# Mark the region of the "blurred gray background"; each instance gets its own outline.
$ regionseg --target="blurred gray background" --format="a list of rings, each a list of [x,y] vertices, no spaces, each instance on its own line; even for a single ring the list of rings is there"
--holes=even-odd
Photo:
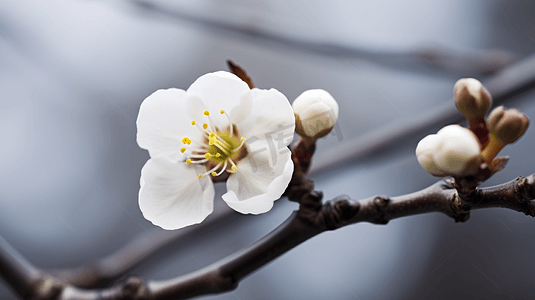
[[[307,88],[324,88],[340,102],[339,134],[320,141],[316,160],[318,164],[364,135],[407,121],[417,121],[427,113],[450,103],[454,81],[463,77],[492,78],[492,68],[531,57],[535,51],[535,2],[530,0],[334,1],[275,0],[267,1],[234,0],[228,1],[68,1],[6,0],[0,6],[0,234],[36,266],[46,269],[81,266],[115,251],[140,234],[153,234],[161,230],[143,218],[137,204],[140,171],[149,154],[137,146],[135,122],[140,103],[156,89],[174,87],[185,89],[198,77],[208,72],[226,69],[225,61],[229,58],[245,68],[259,88],[277,88],[291,101]],[[245,279],[234,292],[202,298],[214,299],[535,299],[534,274],[535,220],[507,209],[474,210],[469,221],[460,225],[444,215],[434,213],[391,221],[387,226],[359,224],[317,236]],[[312,175],[328,200],[343,193],[357,200],[379,194],[394,196],[419,190],[437,181],[418,165],[414,152],[418,139],[437,130],[446,123],[425,127],[379,149]],[[188,273],[216,261],[254,242],[285,220],[298,205],[281,198],[269,213],[254,217],[232,213],[216,226],[197,225],[195,233],[168,245],[131,272],[147,279],[164,279]],[[485,182],[485,187],[534,173],[535,129],[530,128],[523,139],[501,152],[512,157],[506,169]],[[535,120],[535,90],[526,89],[504,104],[516,107]],[[16,299],[10,290],[0,281],[0,299]],[[216,210],[229,210],[219,197],[224,190],[220,185],[216,200]],[[428,59],[428,53],[445,53],[444,61]]]

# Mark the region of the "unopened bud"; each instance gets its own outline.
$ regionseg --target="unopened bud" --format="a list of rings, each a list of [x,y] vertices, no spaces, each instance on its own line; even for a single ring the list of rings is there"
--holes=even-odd
[[[502,106],[501,106],[494,109],[488,117],[488,122],[489,132],[494,136],[504,145],[510,144],[516,142],[526,131],[529,125],[529,120],[526,115],[525,115],[516,109],[506,109]]]
[[[508,144],[516,142],[526,131],[529,125],[529,121],[528,117],[516,109],[506,109],[502,106],[501,106],[494,109],[490,114],[487,121],[490,134],[491,132],[489,143],[483,151],[483,156],[486,162],[492,161],[502,148]]]
[[[435,176],[446,176],[450,175],[463,176],[476,174],[479,169],[482,159],[479,142],[477,136],[471,131],[458,125],[449,125],[440,130],[436,135],[430,135],[421,140],[417,146],[416,153],[419,162],[426,171]]]
[[[320,89],[312,89],[304,92],[294,100],[292,105],[296,120],[296,132],[300,135],[308,138],[317,139],[326,135],[332,130],[337,121],[339,109],[336,101],[327,91]]]
[[[467,119],[472,120],[482,118],[484,118],[492,104],[492,99],[490,94],[482,84],[477,79],[471,78],[464,78],[457,81],[454,87],[455,104],[458,109]]]

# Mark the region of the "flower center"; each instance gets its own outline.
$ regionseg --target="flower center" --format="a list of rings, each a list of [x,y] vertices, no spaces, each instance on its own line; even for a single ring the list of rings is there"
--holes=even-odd
[[[201,125],[194,120],[190,123],[197,127],[203,134],[203,142],[194,142],[187,137],[183,138],[182,142],[185,146],[179,150],[187,155],[186,164],[201,164],[205,165],[207,171],[198,175],[199,179],[209,174],[213,176],[220,176],[223,172],[234,173],[237,169],[236,163],[247,155],[247,149],[244,147],[246,139],[239,135],[238,129],[235,125],[231,123],[229,115],[223,110],[220,111],[221,114],[226,116],[229,125],[223,129],[216,127],[210,116],[210,112],[206,110],[203,115],[207,117],[207,121]],[[187,146],[192,145],[192,147]]]

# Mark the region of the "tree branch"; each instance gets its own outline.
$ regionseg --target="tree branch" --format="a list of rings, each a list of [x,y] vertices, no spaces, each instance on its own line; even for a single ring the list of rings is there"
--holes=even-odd
[[[457,222],[467,221],[471,210],[492,207],[500,207],[514,210],[535,217],[535,206],[533,200],[535,196],[535,173],[527,178],[521,177],[501,185],[484,189],[476,188],[470,197],[461,199],[457,194],[454,178],[446,178],[427,188],[411,194],[391,198],[379,196],[359,201],[353,201],[346,197],[339,197],[322,204],[322,193],[314,190],[309,180],[303,174],[294,179],[294,183],[301,183],[291,187],[288,193],[289,198],[300,203],[300,209],[296,211],[282,224],[263,238],[246,248],[222,260],[195,272],[165,281],[150,281],[146,284],[138,277],[133,276],[110,288],[99,290],[86,290],[66,285],[58,299],[64,300],[81,299],[184,299],[207,294],[227,292],[233,290],[243,278],[305,241],[325,231],[334,230],[347,225],[363,222],[378,224],[387,224],[391,219],[432,212],[441,212],[452,218]]]
[[[12,289],[16,293],[23,299],[52,299],[58,296],[64,284],[52,277],[44,275],[40,275],[39,270],[36,268],[14,249],[5,239],[0,236],[0,275]]]

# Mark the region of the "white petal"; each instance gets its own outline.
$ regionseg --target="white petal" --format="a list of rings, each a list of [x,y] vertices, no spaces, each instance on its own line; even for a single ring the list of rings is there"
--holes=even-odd
[[[255,141],[259,139],[268,141],[280,145],[288,145],[292,140],[295,127],[295,119],[292,108],[287,99],[284,95],[275,89],[266,90],[252,89],[253,105],[250,116],[242,122],[237,124],[242,135],[249,140]]]
[[[198,173],[192,165],[187,165],[182,162],[172,162],[163,157],[155,157],[148,160],[141,172],[141,187],[139,193],[139,205],[144,217],[156,225],[168,230],[177,229],[190,225],[202,222],[213,210],[214,190],[213,184],[209,178],[198,179]]]
[[[238,124],[242,122],[247,118],[249,117],[252,111],[253,105],[253,96],[252,91],[248,91],[247,93],[243,94],[241,98],[240,99],[240,103],[233,108],[232,109],[230,113],[230,118],[232,123],[234,124]]]
[[[224,71],[220,71],[218,72],[205,74],[197,79],[187,90],[188,94],[197,96],[203,100],[206,106],[218,113],[222,109],[230,111],[235,106],[239,104],[242,95],[251,90],[245,82],[235,75]]]
[[[290,151],[283,151],[283,154],[277,153],[276,164],[270,164],[269,152],[265,151],[257,154],[253,156],[249,155],[238,164],[238,168],[236,172],[230,176],[227,182],[227,188],[228,192],[222,196],[223,200],[233,209],[244,214],[257,214],[269,211],[272,207],[275,200],[279,199],[287,187],[292,175],[294,166],[291,157]]]
[[[419,164],[428,172],[432,175],[440,177],[447,176],[449,175],[441,170],[436,164],[433,157],[433,154],[436,149],[441,143],[440,137],[435,134],[431,134],[422,139],[418,144],[416,150],[416,154]]]
[[[444,171],[451,174],[465,175],[475,173],[478,169],[481,162],[481,151],[479,141],[476,135],[469,129],[456,125],[450,125],[443,128],[436,133],[441,138],[441,143],[438,144],[433,153],[433,158],[436,164]]]
[[[148,150],[151,157],[160,156],[164,156],[174,161],[178,161],[184,159],[184,155],[178,150],[183,147],[182,140],[185,137],[195,140],[201,140],[201,134],[199,130],[190,124],[191,120],[187,112],[185,103],[186,99],[186,92],[179,89],[169,89],[165,90],[158,90],[145,99],[141,104],[137,120],[137,141],[140,147]]]

